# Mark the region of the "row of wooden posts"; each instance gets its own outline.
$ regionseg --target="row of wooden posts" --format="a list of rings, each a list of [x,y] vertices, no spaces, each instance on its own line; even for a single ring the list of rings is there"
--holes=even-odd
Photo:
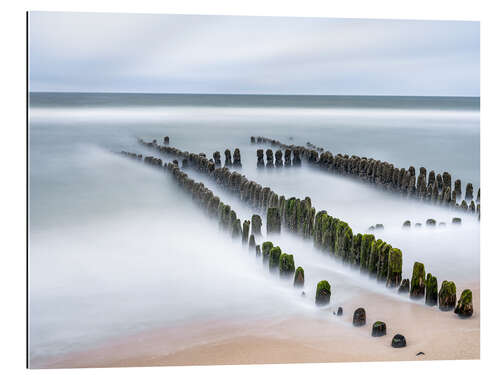
[[[315,246],[354,268],[359,267],[362,272],[392,288],[398,287],[399,293],[409,293],[411,298],[418,299],[425,298],[427,304],[433,306],[439,302],[439,307],[443,310],[449,310],[456,306],[456,289],[446,287],[450,282],[444,281],[441,287],[439,300],[433,296],[438,294],[437,287],[431,281],[435,279],[431,274],[425,275],[425,268],[423,277],[419,263],[415,263],[411,280],[407,279],[402,280],[402,252],[381,240],[376,240],[372,234],[359,234],[353,235],[352,230],[347,223],[331,216],[325,211],[316,212],[308,196],[303,200],[292,198],[287,199],[283,196],[279,196],[268,187],[263,187],[255,182],[248,179],[236,171],[230,171],[226,168],[216,168],[212,160],[208,160],[205,155],[182,152],[174,147],[158,147],[158,151],[174,157],[180,155],[187,157],[187,162],[182,164],[188,168],[192,168],[213,177],[217,183],[236,195],[244,202],[267,213],[267,234],[280,233],[282,225],[291,232],[299,234],[305,238],[312,238]],[[454,290],[453,296],[447,295]],[[454,306],[449,307],[452,301]]]
[[[472,183],[466,184],[464,200],[462,197],[462,184],[460,179],[455,180],[452,187],[452,178],[450,173],[436,174],[433,169],[428,173],[426,167],[420,167],[418,177],[414,166],[410,166],[407,170],[403,168],[396,168],[393,164],[371,158],[342,154],[333,155],[330,151],[326,151],[309,143],[307,147],[285,144],[279,141],[264,137],[251,137],[251,144],[267,144],[280,149],[275,152],[275,161],[273,165],[273,149],[266,149],[267,163],[268,168],[274,166],[278,167],[282,165],[281,161],[282,149],[289,155],[293,153],[295,161],[293,165],[301,166],[303,159],[310,165],[327,171],[331,173],[353,177],[382,189],[401,195],[436,204],[455,208],[472,213],[477,213],[480,218],[480,189],[477,190],[476,201],[474,201],[474,189]],[[257,149],[257,166],[263,166],[261,159],[264,149]]]

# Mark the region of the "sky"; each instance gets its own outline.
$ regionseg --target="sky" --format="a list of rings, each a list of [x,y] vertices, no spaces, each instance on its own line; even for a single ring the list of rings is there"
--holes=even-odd
[[[29,91],[81,92],[213,93],[222,94],[349,95],[417,95],[440,96],[479,96],[479,22],[465,21],[423,21],[278,17],[211,16],[182,15],[43,12],[31,12],[29,16]]]

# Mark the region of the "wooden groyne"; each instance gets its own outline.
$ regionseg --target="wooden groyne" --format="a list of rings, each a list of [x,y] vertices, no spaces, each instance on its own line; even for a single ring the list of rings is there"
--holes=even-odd
[[[401,250],[395,248],[380,239],[375,240],[374,235],[358,233],[354,235],[349,225],[337,218],[332,217],[325,211],[316,212],[308,196],[303,200],[293,197],[287,199],[284,195],[280,196],[268,187],[263,187],[254,181],[248,179],[237,171],[231,171],[227,168],[216,167],[214,161],[206,158],[205,154],[196,154],[181,151],[173,147],[161,146],[157,151],[173,156],[182,155],[187,158],[187,168],[193,169],[210,177],[227,191],[233,194],[243,202],[266,214],[268,234],[275,233],[280,233],[283,228],[306,239],[312,239],[315,247],[323,251],[352,268],[359,268],[361,272],[390,288],[398,288],[399,293],[405,293],[405,288],[399,288],[402,281],[402,269],[403,255]],[[412,291],[411,285],[408,291],[412,298],[419,299],[425,297],[425,282],[423,288],[423,293]],[[414,274],[421,268],[415,268],[412,277],[412,286],[414,278],[423,276]],[[299,161],[301,153],[297,151]],[[263,248],[263,257],[267,256]],[[451,182],[447,175],[445,180]],[[424,271],[423,280],[426,275]]]
[[[415,167],[411,166],[407,168],[397,168],[391,163],[364,157],[359,157],[355,155],[339,154],[334,155],[330,152],[308,143],[308,147],[285,144],[279,141],[264,137],[251,137],[252,143],[261,144],[267,144],[285,150],[285,155],[293,153],[294,157],[293,165],[300,166],[303,159],[311,166],[322,169],[330,173],[338,175],[349,176],[382,189],[396,194],[437,205],[454,208],[465,212],[476,213],[480,218],[480,189],[477,189],[476,202],[474,202],[474,189],[472,183],[466,184],[464,200],[462,198],[462,184],[460,179],[455,180],[453,184],[451,175],[447,172],[440,174],[432,170],[428,173],[426,167],[420,167],[417,176]]]

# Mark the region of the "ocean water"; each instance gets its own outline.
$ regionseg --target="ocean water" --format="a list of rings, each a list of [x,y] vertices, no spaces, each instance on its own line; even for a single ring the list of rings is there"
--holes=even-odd
[[[385,230],[375,234],[404,253],[404,277],[409,277],[414,260],[422,261],[439,280],[451,279],[464,286],[479,280],[479,223],[475,217],[463,216],[464,224],[459,228],[448,225],[456,212],[397,198],[351,180],[307,168],[256,169],[256,145],[251,145],[248,138],[260,135],[299,145],[309,142],[336,153],[345,153],[376,158],[394,163],[396,167],[423,166],[438,173],[445,171],[462,180],[462,189],[470,181],[477,190],[480,181],[479,134],[479,98],[359,97],[101,94],[72,94],[32,93],[30,97],[29,124],[29,352],[32,365],[38,366],[51,357],[91,347],[106,339],[160,326],[215,319],[254,319],[292,314],[318,314],[312,303],[315,284],[322,279],[330,280],[335,287],[334,303],[339,304],[366,291],[387,294],[392,292],[312,250],[311,244],[288,234],[273,239],[306,270],[306,297],[267,274],[259,260],[221,233],[163,173],[117,155],[120,150],[154,154],[138,144],[137,138],[161,140],[167,134],[173,147],[208,154],[238,147],[242,154],[242,173],[286,196],[311,197],[314,206],[348,222],[355,232],[365,232],[370,225],[383,222]],[[253,210],[222,190],[204,176],[193,173],[193,177],[204,182],[226,202],[231,204],[242,219],[250,218]],[[431,217],[448,224],[445,228],[401,230],[402,221],[422,222]]]

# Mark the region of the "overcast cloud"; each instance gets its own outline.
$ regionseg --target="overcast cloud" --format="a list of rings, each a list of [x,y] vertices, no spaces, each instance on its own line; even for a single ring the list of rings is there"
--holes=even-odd
[[[142,92],[270,94],[413,95],[479,96],[479,22],[373,20],[347,19],[213,16],[30,12],[30,91]]]

